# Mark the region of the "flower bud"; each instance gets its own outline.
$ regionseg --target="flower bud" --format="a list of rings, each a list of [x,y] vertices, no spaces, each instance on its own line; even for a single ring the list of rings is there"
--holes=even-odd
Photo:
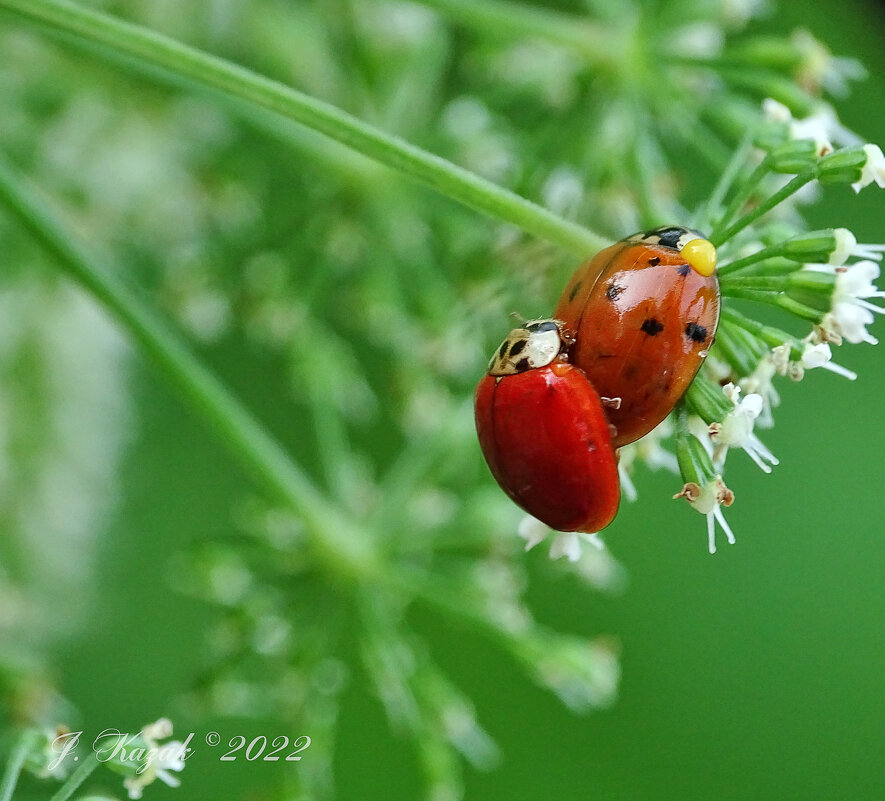
[[[801,234],[785,241],[782,245],[781,255],[798,262],[823,262],[828,261],[830,256],[837,248],[837,239],[833,229],[822,229]]]
[[[804,171],[818,163],[818,144],[812,139],[798,139],[787,141],[770,151],[770,161],[771,167],[774,172],[789,174],[797,174]]]
[[[822,184],[852,183],[853,185],[863,181],[864,166],[869,160],[869,156],[865,150],[869,145],[845,148],[826,155],[820,161],[818,165],[818,181]]]

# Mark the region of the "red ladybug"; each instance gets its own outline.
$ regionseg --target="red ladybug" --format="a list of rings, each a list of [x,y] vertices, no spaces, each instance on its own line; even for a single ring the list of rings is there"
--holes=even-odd
[[[475,398],[476,425],[480,444],[490,470],[503,490],[523,509],[555,530],[597,532],[609,524],[617,512],[620,491],[616,456],[612,445],[610,428],[599,396],[582,371],[566,361],[564,352],[571,343],[560,320],[536,320],[512,331],[493,357],[487,374],[478,385]]]
[[[714,246],[699,233],[686,228],[671,226],[631,236],[605,249],[578,269],[564,290],[554,313],[575,335],[575,342],[568,355],[571,363],[582,370],[597,391],[613,405],[606,409],[608,418],[616,430],[612,443],[616,449],[645,435],[667,416],[693,379],[712,345],[719,318],[719,289],[715,272],[716,254]]]

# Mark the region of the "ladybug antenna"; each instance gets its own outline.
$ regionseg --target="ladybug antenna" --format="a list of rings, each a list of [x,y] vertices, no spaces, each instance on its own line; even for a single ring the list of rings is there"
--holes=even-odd
[[[517,312],[512,310],[509,314],[510,317],[514,319],[519,323],[522,328],[530,320]]]

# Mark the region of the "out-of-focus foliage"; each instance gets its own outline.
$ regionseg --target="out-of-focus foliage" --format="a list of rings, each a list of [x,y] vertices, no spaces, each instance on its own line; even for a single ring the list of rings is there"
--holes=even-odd
[[[524,238],[299,127],[119,68],[4,19],[0,34],[0,146],[64,207],[86,239],[175,321],[344,514],[364,526],[378,551],[401,568],[415,586],[351,581],[314,562],[298,518],[266,505],[193,417],[182,412],[95,306],[56,275],[51,262],[3,217],[4,270],[0,285],[0,637],[4,724],[65,722],[78,729],[131,728],[166,714],[197,736],[183,791],[202,797],[458,797],[465,756],[467,788],[478,797],[729,798],[831,797],[821,787],[863,788],[873,774],[858,748],[878,688],[861,667],[883,657],[871,642],[882,600],[865,592],[858,561],[840,562],[844,550],[876,549],[858,479],[841,481],[860,462],[863,437],[838,414],[827,442],[811,394],[796,399],[778,454],[795,466],[770,479],[743,518],[747,542],[716,564],[703,559],[688,512],[664,505],[673,482],[639,473],[640,506],[625,508],[607,539],[633,573],[633,589],[613,605],[586,589],[622,589],[626,573],[608,552],[588,552],[575,566],[543,565],[514,536],[520,514],[490,480],[474,441],[471,396],[489,350],[508,328],[507,313],[546,314],[573,265],[552,247]],[[287,82],[614,237],[682,217],[706,195],[740,133],[740,118],[770,93],[739,60],[745,35],[753,4],[694,2],[560,6],[603,22],[643,53],[609,65],[545,39],[474,32],[418,5],[361,0],[168,2],[121,0],[97,5]],[[221,764],[203,738],[213,728],[224,735],[310,735],[312,743],[299,764]],[[795,23],[840,38],[833,49],[876,66],[867,27],[848,17],[830,32],[795,12],[750,24],[788,40]],[[875,422],[875,367],[868,356],[865,391],[821,388],[822,405],[857,404],[857,418]],[[817,74],[785,49],[776,74],[797,76],[813,97],[822,78],[851,71],[841,62]],[[815,495],[856,500],[836,532],[816,526]],[[533,681],[579,712],[612,704],[620,672],[619,653],[628,672],[619,705],[603,715],[572,719]],[[844,647],[843,688],[828,686],[815,666],[821,650],[830,664]],[[828,479],[805,483],[805,469],[844,438],[846,453],[815,471]],[[871,139],[885,124],[865,112],[849,120]],[[738,73],[704,68],[727,44]],[[818,752],[838,753],[853,775],[817,764]],[[853,640],[837,622],[861,612],[864,634]],[[873,217],[855,227],[876,239]],[[830,639],[815,636],[817,615]],[[723,670],[723,690],[707,678]],[[801,622],[777,621],[783,608]],[[832,730],[809,733],[825,718]]]

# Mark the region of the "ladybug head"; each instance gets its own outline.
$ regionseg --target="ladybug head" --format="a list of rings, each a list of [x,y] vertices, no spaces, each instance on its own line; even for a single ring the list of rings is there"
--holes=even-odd
[[[513,329],[494,354],[489,365],[488,374],[495,376],[513,375],[535,368],[546,366],[555,360],[568,344],[563,333],[563,322],[552,319],[540,319],[526,322],[523,327]]]
[[[688,265],[702,276],[711,276],[715,270],[717,259],[716,251],[714,245],[699,231],[679,226],[665,226],[653,230],[637,234],[629,238],[630,241],[653,244],[673,249],[677,251],[685,258]]]

